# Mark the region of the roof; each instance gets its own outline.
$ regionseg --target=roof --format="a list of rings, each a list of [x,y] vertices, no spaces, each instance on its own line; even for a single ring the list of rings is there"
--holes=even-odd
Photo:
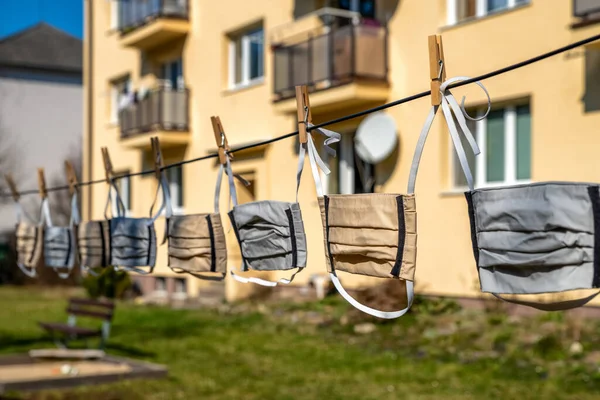
[[[65,32],[45,23],[41,23],[0,40],[0,65],[40,69],[63,72],[81,72],[83,64],[83,44],[81,40]]]

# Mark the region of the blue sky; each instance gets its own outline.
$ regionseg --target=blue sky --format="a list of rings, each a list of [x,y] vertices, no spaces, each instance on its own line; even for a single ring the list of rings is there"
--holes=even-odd
[[[83,5],[85,0],[0,0],[0,39],[36,24],[40,22],[45,22],[69,33],[77,37],[82,38],[83,34]]]

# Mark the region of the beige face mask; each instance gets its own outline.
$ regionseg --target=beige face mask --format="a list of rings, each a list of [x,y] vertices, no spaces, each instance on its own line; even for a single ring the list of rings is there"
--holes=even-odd
[[[308,142],[302,146],[299,157],[304,158],[304,151],[308,153],[316,186],[324,231],[327,268],[333,283],[338,291],[348,302],[361,311],[380,318],[398,318],[407,312],[413,300],[413,286],[416,258],[416,211],[414,194],[410,191],[409,195],[391,194],[324,195],[318,169],[328,174],[329,170],[317,153],[311,134],[307,133]],[[406,293],[406,308],[391,312],[377,310],[361,304],[347,293],[337,275],[338,271],[379,278],[397,279]],[[334,137],[334,133],[323,129],[316,129],[328,137]],[[325,143],[325,150],[331,150],[327,145],[334,141],[327,139]]]
[[[38,275],[36,270],[43,257],[44,237],[44,208],[47,207],[47,200],[42,200],[42,206],[40,210],[40,215],[36,222],[23,208],[17,199],[15,202],[17,221],[16,232],[16,250],[17,266],[27,277],[34,278]],[[27,221],[23,221],[23,215]]]
[[[221,165],[217,182],[215,197],[215,212],[211,214],[204,214],[182,215],[173,216],[169,190],[167,182],[163,175],[161,183],[166,206],[168,249],[168,265],[175,273],[187,273],[198,278],[206,280],[224,280],[227,270],[227,252],[225,236],[219,212],[219,196],[223,170]],[[229,190],[235,191],[235,187]]]

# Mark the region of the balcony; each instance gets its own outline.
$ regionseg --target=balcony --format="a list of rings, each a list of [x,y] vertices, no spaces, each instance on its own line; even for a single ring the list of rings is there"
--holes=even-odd
[[[191,28],[188,20],[189,12],[189,0],[119,0],[118,6],[119,18],[119,30],[121,34],[120,42],[124,46],[147,50],[161,45],[170,41],[185,37]]]
[[[125,146],[131,148],[145,149],[150,147],[150,136],[159,136],[161,145],[166,147],[181,146],[187,145],[189,141],[189,89],[172,89],[168,87],[163,87],[152,90],[142,99],[119,112],[119,121],[122,141]]]
[[[333,24],[321,28],[321,34],[314,36],[310,35],[304,40],[290,44],[282,44],[273,46],[274,58],[274,106],[281,112],[293,112],[295,108],[295,85],[308,85],[310,92],[315,93],[311,98],[311,107],[325,111],[386,101],[389,94],[389,86],[387,81],[388,65],[388,54],[387,50],[388,32],[384,26],[363,24],[355,20],[350,24],[339,26]]]

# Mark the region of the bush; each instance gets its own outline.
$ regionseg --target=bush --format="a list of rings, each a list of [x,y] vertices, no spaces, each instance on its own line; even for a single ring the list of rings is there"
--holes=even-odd
[[[132,285],[131,279],[128,273],[123,271],[118,271],[111,267],[105,267],[97,277],[89,274],[83,279],[83,285],[89,296],[94,299],[100,298],[119,299],[123,298]]]

